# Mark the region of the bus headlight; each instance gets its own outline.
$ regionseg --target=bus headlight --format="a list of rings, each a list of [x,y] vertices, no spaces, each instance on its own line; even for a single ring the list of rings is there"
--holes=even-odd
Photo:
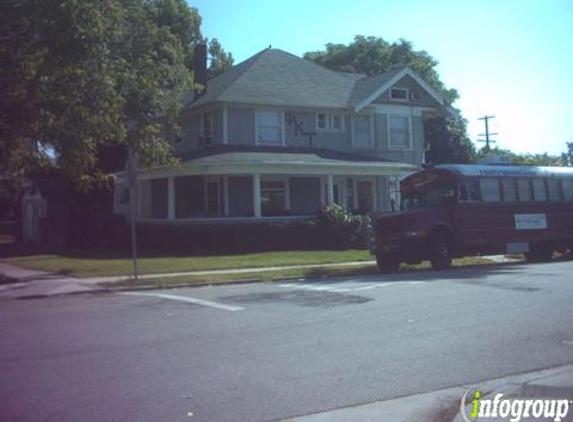
[[[428,234],[427,233],[425,229],[411,229],[413,230],[408,230],[405,232],[405,236],[408,238],[424,237]]]

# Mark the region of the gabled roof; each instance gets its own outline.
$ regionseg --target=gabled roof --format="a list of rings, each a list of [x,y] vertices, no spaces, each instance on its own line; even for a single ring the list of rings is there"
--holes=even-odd
[[[337,72],[278,49],[265,49],[243,62],[208,82],[206,92],[193,102],[192,94],[184,97],[184,106],[193,107],[215,102],[220,102],[255,105],[342,109],[354,109],[358,111],[370,103],[406,75],[412,76],[441,106],[446,106],[441,95],[424,81],[417,73],[407,67],[371,76]]]

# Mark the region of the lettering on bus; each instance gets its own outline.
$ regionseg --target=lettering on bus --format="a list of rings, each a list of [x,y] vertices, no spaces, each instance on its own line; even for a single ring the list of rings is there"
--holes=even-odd
[[[537,175],[535,171],[527,169],[483,169],[478,171],[480,175],[495,176],[535,176]]]
[[[531,230],[546,229],[548,228],[546,214],[514,214],[515,224],[516,230]]]

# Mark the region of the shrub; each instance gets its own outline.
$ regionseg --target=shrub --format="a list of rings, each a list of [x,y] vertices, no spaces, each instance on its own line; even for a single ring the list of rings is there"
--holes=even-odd
[[[322,246],[328,248],[343,249],[353,247],[366,247],[371,224],[369,216],[353,215],[337,204],[333,204],[322,208],[318,211],[315,220],[315,232]]]

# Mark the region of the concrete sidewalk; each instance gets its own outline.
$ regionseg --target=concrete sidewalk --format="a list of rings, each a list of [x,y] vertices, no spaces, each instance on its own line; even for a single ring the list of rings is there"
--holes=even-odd
[[[569,409],[567,415],[561,422],[573,422],[573,405],[571,401],[573,397],[573,365],[566,365],[560,367],[500,378],[482,382],[477,384],[465,385],[404,397],[333,410],[316,414],[287,419],[282,422],[368,422],[377,421],[410,422],[416,421],[425,422],[464,422],[460,408],[463,395],[469,390],[478,389],[484,394],[483,399],[493,398],[496,394],[503,393],[503,399],[520,398],[534,398],[565,399],[569,400]],[[492,422],[509,421],[510,417],[503,419],[486,418]],[[520,421],[541,420],[532,418],[524,418]],[[469,406],[464,408],[467,416],[471,410]]]
[[[132,275],[83,278],[78,278],[55,273],[26,269],[7,262],[0,261],[0,274],[13,282],[0,284],[0,297],[24,297],[45,296],[110,290],[99,285],[102,283],[111,283],[133,279]],[[235,269],[213,270],[194,271],[156,274],[145,274],[139,275],[139,279],[169,278],[176,277],[227,274],[237,274],[239,280],[241,274],[286,270],[291,269],[307,269],[329,267],[352,267],[375,264],[375,261],[362,261],[358,262],[352,262],[325,264],[297,265],[274,267],[243,268]]]

